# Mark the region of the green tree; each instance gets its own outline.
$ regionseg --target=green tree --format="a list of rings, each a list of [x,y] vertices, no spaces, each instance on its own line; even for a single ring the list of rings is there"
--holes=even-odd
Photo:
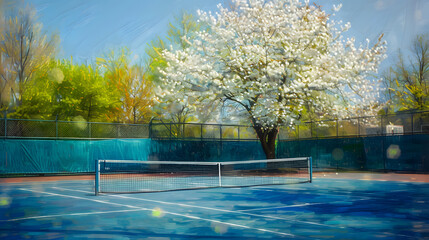
[[[116,54],[113,50],[103,58],[98,58],[97,61],[98,65],[103,67],[106,81],[117,90],[119,100],[121,104],[117,114],[110,116],[111,120],[114,120],[127,123],[137,123],[148,122],[152,115],[153,84],[147,77],[146,72],[144,67],[138,64],[132,65],[130,58],[131,53],[128,49],[123,48]]]
[[[2,104],[3,109],[7,103],[7,100],[11,102],[13,106],[21,106],[23,93],[30,84],[33,74],[39,69],[46,65],[54,54],[59,38],[55,35],[48,35],[42,32],[41,24],[37,23],[35,12],[32,8],[28,7],[22,9],[11,11],[11,14],[2,18],[2,27],[0,35],[0,81],[0,85]]]
[[[56,61],[51,61],[50,64],[36,73],[31,86],[27,88],[23,95],[22,105],[17,109],[16,116],[26,118],[36,118],[51,119],[57,117],[62,120],[73,120],[78,117],[87,121],[106,121],[113,114],[119,111],[120,103],[117,97],[117,92],[114,87],[109,85],[96,66],[73,64],[72,60],[58,60]]]
[[[22,104],[15,109],[17,110],[10,115],[17,118],[22,118],[27,119],[31,118],[38,119],[54,119],[56,110],[58,107],[58,103],[55,98],[56,94],[56,90],[58,86],[56,79],[52,79],[52,75],[51,72],[57,70],[57,61],[51,61],[47,66],[46,64],[43,68],[39,68],[34,74],[31,85],[26,88],[22,95]],[[60,82],[64,79],[64,75],[62,75],[62,79],[59,79],[58,82]]]
[[[407,64],[404,57],[400,51],[396,65],[390,68],[384,75],[384,83],[387,89],[385,94],[391,109],[395,111],[414,110],[425,110],[429,109],[429,42],[428,35],[418,35],[413,42],[411,50],[412,54]]]

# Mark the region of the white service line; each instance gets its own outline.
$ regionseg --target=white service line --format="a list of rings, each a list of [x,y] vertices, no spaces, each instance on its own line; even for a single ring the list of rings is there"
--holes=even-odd
[[[345,195],[348,194],[355,194],[352,192],[339,192],[342,193],[346,193],[346,194],[333,194],[321,192],[322,193],[311,193],[305,192],[307,193],[299,193],[297,194],[306,195],[304,194],[309,195],[328,196],[341,197],[343,198],[346,197],[355,198],[359,198],[354,200],[357,200],[355,201],[366,200],[372,200],[376,198],[365,196],[361,196],[349,195]],[[260,191],[271,191],[273,190],[261,188],[254,188]],[[364,194],[373,195],[378,195],[375,193],[366,193]],[[345,202],[343,201],[335,201],[338,202]],[[295,189],[290,189],[293,190]],[[285,190],[284,192],[286,192]]]
[[[302,204],[290,205],[274,207],[258,208],[251,209],[239,210],[237,210],[241,212],[250,211],[267,210],[283,208],[299,207],[313,205],[325,204],[323,203],[306,203]]]
[[[296,237],[295,235],[288,233],[281,232],[265,229],[258,228],[254,228],[249,226],[224,222],[212,219],[202,218],[196,216],[165,211],[163,211],[164,214],[168,214],[176,216],[199,220],[211,222],[242,228],[249,229],[276,234],[286,236],[292,237]],[[118,206],[128,207],[129,208],[133,208],[133,210],[148,211],[153,211],[153,209],[143,208],[135,206],[123,204],[114,203],[106,201],[98,200],[93,200],[95,199],[74,196],[54,193],[23,188],[19,188],[19,190],[27,191],[54,196],[59,196],[67,198],[73,198],[78,199],[107,204]],[[65,214],[63,215],[56,215],[59,216],[66,216],[71,214]],[[39,218],[46,218],[46,216],[39,216]],[[31,219],[38,219],[38,217],[36,216]],[[13,219],[7,221],[13,221]]]
[[[339,203],[343,203],[347,201],[341,200],[339,201],[337,201],[325,203],[308,203],[292,205],[282,206],[273,207],[261,208],[247,209],[243,210],[239,210],[240,212],[251,211],[268,210],[275,209],[279,209],[295,207],[300,207],[314,205],[328,204]],[[364,200],[368,200],[369,199],[365,199],[361,198],[363,199],[357,199],[356,201]]]
[[[233,213],[234,214],[245,215],[263,218],[267,218],[271,219],[282,220],[293,222],[296,222],[308,224],[321,226],[335,228],[345,228],[341,226],[336,226],[323,224],[319,223],[306,221],[302,221],[290,218],[284,218],[266,215],[255,214],[239,211],[228,210],[201,206],[192,205],[179,203],[175,203],[156,200],[147,199],[130,197],[129,196],[115,195],[103,195],[105,196],[129,199],[142,201],[162,204],[186,207],[203,209],[221,212]],[[53,187],[51,188],[68,191],[73,191],[87,193],[92,193],[94,192],[85,191],[81,190],[69,189],[58,187]]]

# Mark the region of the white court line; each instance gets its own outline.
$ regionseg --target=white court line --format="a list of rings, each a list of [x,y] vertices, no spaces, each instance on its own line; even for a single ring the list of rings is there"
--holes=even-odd
[[[126,212],[143,211],[143,209],[132,209],[128,210],[118,210],[114,211],[96,212],[77,213],[65,214],[49,215],[39,216],[27,217],[19,218],[4,220],[0,220],[0,222],[7,222],[24,220],[33,219],[52,218],[58,217],[69,216],[76,216],[95,215],[100,214],[119,213]]]
[[[290,205],[274,207],[260,208],[249,209],[241,210],[237,210],[241,212],[250,211],[267,210],[283,208],[285,208],[299,207],[313,205],[325,204],[323,203],[306,203],[302,204]]]
[[[250,209],[242,210],[237,210],[241,212],[250,211],[268,210],[275,209],[289,208],[294,207],[300,207],[314,205],[330,204],[335,203],[339,203],[348,202],[346,201],[342,200],[340,201],[336,201],[325,203],[308,203],[292,205],[282,206],[275,207],[259,208]],[[357,199],[354,201],[366,200],[368,199]]]
[[[249,229],[276,234],[285,236],[296,237],[295,235],[287,233],[275,231],[259,228],[254,228],[249,226],[231,223],[210,219],[197,217],[197,216],[181,214],[167,211],[163,211],[164,214],[169,214],[174,216],[178,216],[193,219],[217,223],[241,228]],[[19,188],[19,190],[28,191],[37,193],[63,197],[68,198],[73,198],[78,199],[107,204],[132,208],[135,210],[148,211],[153,211],[153,209],[143,208],[135,206],[123,204],[108,202],[109,201],[96,200],[88,198],[80,197],[69,195],[60,194],[33,190],[31,189]],[[69,214],[65,214],[63,215],[57,215],[57,217],[71,215]],[[40,216],[40,218],[47,218],[44,216]],[[34,217],[31,219],[36,219],[39,217]],[[9,220],[13,221],[14,219]],[[14,220],[17,221],[19,220]]]
[[[48,181],[41,181],[43,180],[35,181],[17,182],[0,182],[0,186],[3,185],[5,186],[10,185],[21,185],[25,186],[32,185],[39,185],[41,184],[46,185],[44,184],[53,185],[51,184],[56,183],[60,182],[61,184],[66,183],[71,183],[75,184],[80,182],[84,182],[90,184],[92,183],[92,186],[94,181],[89,179],[87,180],[73,180],[55,181],[52,180]]]
[[[175,203],[156,200],[147,199],[130,197],[129,196],[115,195],[103,195],[106,196],[121,198],[130,199],[142,201],[162,204],[186,207],[203,209],[221,212],[233,213],[234,214],[253,216],[256,217],[274,219],[279,220],[283,220],[291,222],[296,222],[308,224],[334,228],[345,228],[341,226],[336,226],[323,224],[314,222],[304,221],[294,219],[290,218],[285,218],[277,217],[266,215],[255,214],[239,211],[228,210],[201,206],[191,205],[179,203]],[[58,187],[52,187],[52,188],[61,190],[72,191],[87,193],[92,193],[94,192],[90,192],[81,190],[69,189]]]
[[[354,200],[357,200],[355,201],[364,200],[370,200],[379,199],[379,197],[373,198],[375,197],[361,196],[355,195],[354,192],[344,192],[340,191],[340,193],[347,193],[350,195],[344,194],[328,194],[323,192],[315,193],[303,192],[305,193],[300,192],[297,194],[304,195],[309,195],[328,196],[342,197],[359,198]],[[270,189],[258,188],[254,188],[260,191],[273,191]],[[378,195],[375,193],[366,193],[364,194],[371,195]],[[283,189],[286,190],[296,190],[294,189]],[[345,202],[343,201],[335,201],[338,202]],[[288,192],[286,191],[281,191],[284,192]],[[354,194],[352,195],[349,194]]]

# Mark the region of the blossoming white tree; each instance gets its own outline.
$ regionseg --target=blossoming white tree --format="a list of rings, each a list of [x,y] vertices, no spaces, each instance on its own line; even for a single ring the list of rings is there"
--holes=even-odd
[[[318,6],[296,0],[235,0],[232,7],[228,9],[218,5],[219,10],[215,15],[199,11],[200,21],[205,21],[209,27],[197,33],[197,37],[189,41],[191,47],[177,51],[164,51],[163,55],[167,61],[167,66],[162,72],[164,76],[160,96],[189,102],[196,107],[217,101],[231,101],[240,105],[246,110],[263,148],[267,158],[275,158],[275,142],[278,132],[278,126],[292,123],[300,118],[302,110],[310,108],[321,116],[333,116],[343,118],[364,110],[375,111],[377,88],[376,90],[369,74],[376,72],[379,64],[385,56],[385,43],[380,39],[370,48],[369,43],[355,47],[354,38],[343,39],[342,34],[350,28],[350,23],[343,24],[328,20],[330,16]],[[340,7],[334,7],[334,11],[338,11]]]

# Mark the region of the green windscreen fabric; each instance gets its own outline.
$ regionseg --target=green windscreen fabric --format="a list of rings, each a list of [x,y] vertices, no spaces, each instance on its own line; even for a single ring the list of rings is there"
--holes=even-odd
[[[422,134],[419,135],[381,136],[354,138],[323,139],[292,141],[280,141],[277,147],[278,153],[278,157],[299,157],[312,156],[313,160],[313,166],[315,170],[322,169],[372,170],[384,170],[401,171],[424,172],[429,172],[429,135]]]
[[[170,140],[130,139],[96,140],[47,140],[25,139],[0,139],[0,174],[34,174],[57,173],[77,173],[94,172],[95,160],[100,159],[133,160],[188,161],[235,161],[261,159],[266,159],[259,141],[192,141]],[[277,145],[277,157],[280,158],[312,156],[314,171],[326,169],[371,170],[389,170],[398,171],[429,172],[429,134],[419,135],[383,136],[352,138],[287,141],[279,141]]]
[[[211,162],[256,160],[265,159],[265,155],[259,141],[193,141],[171,140],[152,140],[151,145],[151,151],[150,160],[168,161],[202,161]]]
[[[46,140],[24,139],[2,139],[0,142],[0,174],[34,174],[57,173],[77,173],[94,172],[95,160],[100,159],[127,160],[148,160],[171,161],[228,161],[243,160],[266,159],[259,142],[251,141],[178,141],[139,139],[90,140]]]
[[[363,139],[366,153],[366,165],[368,169],[380,169],[404,171],[408,171],[415,172],[413,171],[429,172],[429,135],[403,135],[401,136],[375,137]]]
[[[95,159],[124,159],[147,160],[150,149],[150,139],[126,139],[104,140],[42,140],[4,139],[0,141],[0,174],[30,174],[53,173],[75,173],[94,172]]]

